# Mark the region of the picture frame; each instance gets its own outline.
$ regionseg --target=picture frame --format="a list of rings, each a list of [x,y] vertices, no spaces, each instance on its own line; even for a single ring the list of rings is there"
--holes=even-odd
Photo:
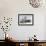
[[[30,26],[34,25],[34,14],[18,14],[18,25],[21,26]]]

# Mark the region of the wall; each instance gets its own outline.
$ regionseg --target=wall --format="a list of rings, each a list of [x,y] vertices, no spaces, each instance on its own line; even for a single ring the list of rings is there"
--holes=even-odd
[[[29,37],[32,37],[35,34],[37,35],[37,37],[39,40],[44,40],[45,39],[45,35],[46,33],[45,33],[45,15],[46,15],[45,11],[46,12],[46,9],[45,6],[39,8],[34,8],[30,6],[29,1],[28,0],[0,0],[0,18],[6,16],[6,17],[12,17],[13,19],[12,25],[10,31],[7,32],[10,33],[13,37],[15,37],[17,40],[26,40],[29,39]],[[33,26],[18,26],[18,14],[34,14],[34,25]],[[0,36],[0,39],[2,39],[2,38],[4,39],[2,36]],[[0,35],[3,35],[1,33],[3,33],[4,34],[2,31],[0,31],[1,32]],[[45,33],[45,34],[44,34]]]

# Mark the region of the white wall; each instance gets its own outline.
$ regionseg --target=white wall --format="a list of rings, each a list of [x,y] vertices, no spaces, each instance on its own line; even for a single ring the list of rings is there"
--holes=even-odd
[[[45,26],[45,15],[46,15],[45,11],[46,12],[46,9],[45,6],[44,7],[40,7],[40,8],[33,8],[30,5],[28,0],[0,0],[0,15],[1,17],[6,16],[6,17],[13,17],[13,22],[12,22],[12,25],[11,28],[9,32],[13,37],[16,37],[17,40],[27,40],[29,37],[31,37],[35,34],[37,35],[37,37],[39,40],[44,40],[45,39],[45,35],[46,33],[45,33],[45,28],[46,26]],[[33,26],[18,26],[18,14],[34,14],[34,25]],[[2,39],[2,36],[0,36],[0,39]],[[3,32],[1,31],[1,32]],[[1,33],[0,33],[1,34]],[[44,33],[45,33],[45,34]]]

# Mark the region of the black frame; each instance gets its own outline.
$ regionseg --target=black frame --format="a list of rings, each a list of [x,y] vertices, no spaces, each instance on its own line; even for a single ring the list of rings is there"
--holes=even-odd
[[[21,26],[33,26],[34,24],[34,14],[18,14],[18,25]],[[28,16],[32,16],[32,24],[20,24],[19,21],[19,16],[23,16],[21,15],[25,16],[23,15]]]

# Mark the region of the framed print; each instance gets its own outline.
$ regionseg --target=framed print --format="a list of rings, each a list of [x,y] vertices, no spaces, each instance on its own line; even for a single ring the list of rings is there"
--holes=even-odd
[[[34,15],[32,14],[18,14],[18,25],[23,26],[27,26],[25,25],[32,26],[34,23]]]

